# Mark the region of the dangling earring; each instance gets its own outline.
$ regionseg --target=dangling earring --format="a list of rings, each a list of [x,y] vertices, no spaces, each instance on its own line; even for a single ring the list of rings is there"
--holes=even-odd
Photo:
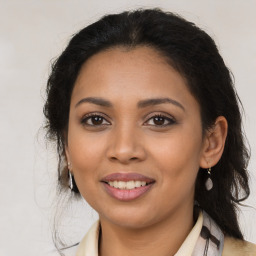
[[[72,191],[73,189],[73,180],[71,172],[69,170],[69,187]]]
[[[206,190],[209,191],[213,188],[213,182],[211,178],[211,168],[212,167],[208,168],[208,177],[205,183]]]
[[[69,187],[72,191],[73,189],[73,180],[72,175],[70,169],[70,165],[72,164],[68,163],[68,167],[69,179]]]

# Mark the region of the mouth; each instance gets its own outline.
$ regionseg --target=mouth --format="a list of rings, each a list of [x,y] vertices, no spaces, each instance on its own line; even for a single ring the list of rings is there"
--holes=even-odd
[[[123,189],[130,190],[134,189],[148,185],[149,183],[147,184],[146,181],[140,181],[136,180],[128,181],[129,182],[114,180],[116,181],[113,181],[107,182],[108,185],[115,188],[119,189]]]
[[[140,197],[150,190],[153,185],[156,181],[153,179],[140,174],[132,173],[115,173],[107,176],[102,179],[101,181],[103,184],[105,189],[108,194],[116,199],[123,201],[128,201],[136,199]]]

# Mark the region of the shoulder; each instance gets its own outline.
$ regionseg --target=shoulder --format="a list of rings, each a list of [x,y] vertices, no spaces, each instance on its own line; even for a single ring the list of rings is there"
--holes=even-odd
[[[224,242],[223,256],[256,256],[256,245],[252,243],[245,241],[229,237],[225,237]]]

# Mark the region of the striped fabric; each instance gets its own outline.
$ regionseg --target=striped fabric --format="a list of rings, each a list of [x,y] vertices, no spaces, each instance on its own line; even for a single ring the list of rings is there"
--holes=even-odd
[[[224,235],[223,233],[218,226],[208,214],[204,211],[202,211],[203,213],[203,225],[201,230],[200,235],[196,243],[195,247],[193,251],[192,256],[221,256],[222,254],[224,243]]]

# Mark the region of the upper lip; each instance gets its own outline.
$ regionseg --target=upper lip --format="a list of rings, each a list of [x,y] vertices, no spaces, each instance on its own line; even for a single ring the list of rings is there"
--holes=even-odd
[[[113,173],[104,177],[101,181],[103,182],[118,181],[122,181],[126,182],[131,181],[145,181],[146,183],[150,183],[155,182],[155,180],[149,177],[145,176],[141,174],[135,173]]]

